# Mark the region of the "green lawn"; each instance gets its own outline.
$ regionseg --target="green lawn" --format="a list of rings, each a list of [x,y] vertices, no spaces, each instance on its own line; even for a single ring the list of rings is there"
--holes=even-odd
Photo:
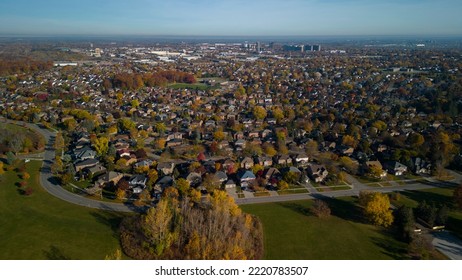
[[[264,233],[265,259],[294,259],[335,260],[339,259],[358,260],[393,259],[404,259],[406,245],[397,241],[388,233],[377,227],[363,223],[361,219],[360,211],[353,198],[343,198],[341,199],[332,199],[328,201],[334,215],[326,219],[320,219],[310,214],[308,209],[313,201],[305,201],[249,205],[242,205],[243,210],[259,217],[263,223]]]
[[[297,189],[280,190],[276,192],[280,195],[282,195],[296,194],[305,193],[309,193],[309,191],[308,190],[304,188],[303,189],[301,188],[299,188]]]
[[[189,84],[185,83],[176,83],[168,85],[169,88],[176,89],[183,89],[200,90],[206,90],[211,88],[211,87],[202,83]]]
[[[122,214],[111,212],[106,212],[78,206],[62,201],[50,195],[40,187],[38,179],[38,172],[41,162],[33,162],[27,164],[28,172],[32,175],[28,182],[34,191],[30,197],[19,194],[16,184],[20,180],[15,171],[10,171],[0,176],[0,224],[0,249],[0,259],[11,259],[15,260],[30,259],[100,259],[120,248],[117,230]]]

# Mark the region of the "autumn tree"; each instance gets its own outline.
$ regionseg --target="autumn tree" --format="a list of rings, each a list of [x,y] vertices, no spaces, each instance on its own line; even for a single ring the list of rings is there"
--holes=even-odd
[[[94,140],[93,147],[94,147],[96,152],[99,156],[103,156],[107,154],[109,147],[109,142],[108,138],[104,137],[100,137]]]
[[[1,160],[0,163],[0,175],[4,174],[5,170],[4,169],[4,164]]]
[[[273,117],[279,122],[284,119],[284,112],[278,107],[274,107],[271,112],[272,112]]]
[[[153,186],[158,179],[158,172],[154,169],[150,169],[152,170],[149,170],[147,175],[148,177],[148,183],[147,181],[148,186]]]
[[[165,124],[161,122],[155,124],[155,129],[157,133],[159,133],[160,136],[163,136],[167,128]]]
[[[272,157],[278,154],[277,153],[277,152],[273,145],[269,143],[265,142],[262,146],[263,151],[267,156]]]
[[[64,146],[64,141],[63,134],[61,132],[57,132],[59,133],[56,133],[55,142],[53,144],[53,148],[57,149],[55,150],[60,150],[64,149],[65,145]]]
[[[279,190],[287,190],[289,188],[289,184],[285,181],[284,180],[280,180],[277,184],[278,191]]]
[[[354,161],[350,158],[345,156],[341,157],[339,159],[341,166],[345,168],[347,172],[353,175],[356,175],[358,171],[359,165],[358,163]]]
[[[374,225],[387,227],[391,225],[393,221],[393,217],[392,212],[390,209],[390,203],[389,199],[387,195],[382,193],[365,191],[361,191],[359,195],[359,201],[361,206],[363,206],[363,210],[364,214],[369,221]]]
[[[51,166],[51,171],[53,174],[57,174],[62,172],[63,170],[63,163],[60,156],[56,156],[54,161],[52,165]]]
[[[376,121],[372,124],[372,127],[376,128],[379,131],[384,131],[387,127],[386,123],[380,120]]]
[[[432,150],[432,154],[433,160],[441,162],[443,167],[446,167],[452,160],[457,153],[458,149],[452,140],[450,135],[444,132],[439,132],[433,140]]]
[[[116,197],[118,200],[122,200],[125,199],[126,195],[126,191],[120,188],[119,187],[116,191]]]
[[[421,146],[425,143],[425,141],[424,137],[420,134],[415,132],[415,133],[410,134],[407,139],[408,144],[412,147],[415,148],[417,148]]]
[[[214,192],[215,190],[220,188],[220,182],[217,176],[214,174],[208,173],[204,178],[202,182],[202,184],[206,189],[208,193]]]
[[[252,112],[253,112],[254,117],[258,120],[262,120],[266,118],[267,114],[266,110],[261,106],[255,106]]]
[[[190,188],[190,182],[183,178],[179,178],[181,179],[176,180],[176,187],[177,187],[180,194],[183,197],[188,195]]]
[[[121,131],[130,131],[132,129],[136,128],[136,125],[131,119],[127,118],[121,118],[120,120],[119,118],[118,124]]]
[[[326,218],[330,216],[331,212],[331,210],[328,205],[325,201],[319,199],[315,199],[311,208],[310,209],[311,213],[320,218]]]
[[[165,148],[167,140],[163,138],[160,138],[154,141],[154,146],[155,148],[160,150]]]
[[[352,147],[356,147],[357,145],[357,140],[353,137],[349,135],[345,135],[342,139],[342,144],[348,146]]]
[[[216,131],[215,131],[213,135],[214,139],[214,140],[218,141],[221,141],[225,139],[225,134],[221,128]]]

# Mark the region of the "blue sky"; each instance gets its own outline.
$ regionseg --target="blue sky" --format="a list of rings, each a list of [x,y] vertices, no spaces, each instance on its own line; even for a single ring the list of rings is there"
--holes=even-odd
[[[0,35],[228,35],[233,36],[312,35],[462,35],[462,0],[295,0],[114,0],[0,0]]]

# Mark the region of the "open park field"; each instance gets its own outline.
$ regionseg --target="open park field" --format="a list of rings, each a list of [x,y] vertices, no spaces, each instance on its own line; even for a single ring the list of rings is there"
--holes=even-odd
[[[329,218],[323,219],[314,216],[308,211],[313,201],[305,201],[248,205],[241,206],[245,211],[259,217],[263,223],[264,233],[265,259],[272,259],[341,260],[345,259],[350,260],[405,259],[405,244],[395,240],[391,234],[377,227],[364,223],[361,218],[360,211],[354,198],[343,198],[339,199],[330,199],[328,203],[333,213]]]
[[[28,196],[21,194],[18,185],[21,180],[16,171],[6,171],[0,178],[0,225],[0,259],[8,260],[65,259],[104,259],[106,255],[112,254],[119,246],[117,230],[122,214],[100,211],[70,204],[50,195],[40,187],[38,173],[42,162],[32,160],[27,166],[27,171],[31,176],[27,183],[33,190],[32,194]]]

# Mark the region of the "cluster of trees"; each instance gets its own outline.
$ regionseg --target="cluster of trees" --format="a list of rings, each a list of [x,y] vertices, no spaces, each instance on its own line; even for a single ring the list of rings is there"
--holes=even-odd
[[[445,205],[440,206],[442,207],[438,207],[433,203],[429,204],[425,201],[420,202],[416,210],[416,215],[420,220],[425,222],[429,227],[437,226],[441,226],[445,224],[449,213],[449,208]]]
[[[421,222],[426,223],[430,226],[437,225],[444,225],[446,221],[448,213],[448,208],[445,206],[438,208],[433,204],[428,204],[423,200],[416,209],[406,206],[402,206],[393,212],[395,217],[394,224],[398,239],[408,243],[408,253],[410,257],[417,259],[437,259],[438,255],[429,238],[416,232],[416,217]]]
[[[260,259],[263,253],[262,228],[260,222],[254,217],[242,212],[232,199],[224,191],[216,191],[204,201],[184,195],[179,199],[180,195],[175,187],[165,190],[164,196],[159,202],[156,207],[150,208],[146,214],[126,218],[122,221],[120,231],[123,250],[129,256],[136,259]]]
[[[3,76],[24,73],[29,73],[39,71],[49,70],[53,67],[53,63],[50,61],[38,61],[25,59],[17,60],[6,60],[0,59],[0,76]]]
[[[45,144],[43,138],[38,136],[33,132],[28,130],[20,129],[14,130],[10,128],[5,125],[0,125],[0,155],[9,152],[17,153],[20,152],[29,152],[37,150],[43,149]]]
[[[151,87],[156,86],[165,86],[169,83],[185,83],[192,84],[197,82],[194,75],[185,72],[169,70],[170,71],[161,71],[153,73],[147,73],[143,74],[135,73],[132,74],[128,73],[124,73],[116,74],[112,80],[106,80],[103,85],[107,88],[114,87],[125,89],[134,90],[142,88],[143,86],[147,86]]]

